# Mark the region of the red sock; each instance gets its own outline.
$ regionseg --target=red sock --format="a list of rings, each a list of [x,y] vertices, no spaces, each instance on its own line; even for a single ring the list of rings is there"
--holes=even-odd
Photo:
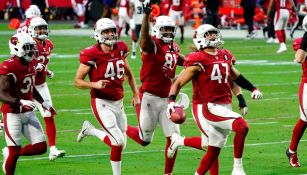
[[[248,132],[248,126],[246,121],[242,118],[238,118],[233,122],[232,126],[232,130],[235,132],[235,136],[233,141],[234,147],[234,158],[241,158],[243,153],[244,148],[244,144],[246,136]]]
[[[132,42],[136,42],[135,30],[131,29],[132,36],[131,34],[131,36]]]
[[[201,150],[203,150],[202,146],[201,145],[201,139],[202,141],[201,137],[188,137],[190,138],[185,138],[184,141],[184,145],[190,147]]]
[[[214,162],[210,168],[210,175],[218,175],[219,173],[219,160],[217,157]]]
[[[295,126],[293,130],[292,138],[291,141],[290,146],[290,150],[295,151],[297,151],[297,149],[299,142],[301,138],[304,133],[307,126],[307,122],[302,121],[304,120],[299,119],[299,120]]]
[[[282,39],[285,44],[286,39],[286,35],[285,30],[281,30],[282,38]]]
[[[202,159],[199,166],[197,170],[197,173],[200,175],[204,175],[207,171],[208,173],[208,171],[216,161],[216,160],[218,157],[220,152],[220,148],[211,146],[208,146],[208,149],[206,153]]]
[[[44,119],[46,127],[46,132],[48,140],[48,143],[50,147],[53,146],[55,146],[56,138],[56,128],[54,120],[54,117],[44,117]]]
[[[111,142],[108,136],[105,136],[104,140],[103,140],[105,144],[106,144],[111,147],[112,147]]]
[[[110,160],[113,161],[121,161],[122,150],[122,146],[113,146],[112,144],[111,149]]]
[[[275,32],[276,34],[276,36],[281,44],[282,43],[284,42],[283,37],[282,31],[280,30],[276,30]]]
[[[20,146],[8,146],[9,154],[7,159],[5,163],[5,168],[4,166],[6,173],[6,175],[14,175],[14,174],[16,167],[17,161],[19,157],[21,148]]]
[[[141,145],[145,146],[149,143],[148,142],[144,142],[144,141],[140,139],[139,134],[139,129],[137,127],[129,126],[128,127],[126,133],[129,138],[130,138]]]
[[[165,148],[165,167],[164,174],[171,174],[173,170],[176,158],[177,152],[177,150],[173,157],[174,158],[170,159],[167,156],[167,151],[171,143],[171,141],[170,137],[165,138],[167,139],[166,145]]]
[[[77,17],[78,23],[84,22],[84,16],[82,15],[83,16],[79,16]]]
[[[118,38],[120,38],[121,33],[122,29],[120,26],[118,29]]]
[[[21,148],[20,155],[21,156],[25,156],[40,155],[46,153],[47,149],[47,147],[46,142],[39,142],[41,143],[32,144],[34,145],[30,144],[29,144]]]

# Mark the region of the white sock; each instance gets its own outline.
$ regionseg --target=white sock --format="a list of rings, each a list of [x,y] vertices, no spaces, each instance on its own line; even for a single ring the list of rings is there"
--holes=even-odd
[[[289,147],[289,152],[292,154],[296,153],[296,151],[292,151]]]
[[[132,51],[135,52],[136,52],[137,43],[133,41],[132,42]]]
[[[234,158],[234,168],[242,168],[243,170],[242,158]]]
[[[121,161],[110,161],[112,166],[113,175],[121,175]]]
[[[51,146],[50,148],[50,152],[57,150],[56,149],[56,147],[55,146]]]
[[[101,141],[103,141],[106,135],[106,133],[105,132],[95,128],[91,129],[88,131],[88,133],[89,135],[98,137]]]

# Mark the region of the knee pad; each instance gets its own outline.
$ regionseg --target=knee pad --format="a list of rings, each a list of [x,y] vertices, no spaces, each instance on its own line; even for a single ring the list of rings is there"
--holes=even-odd
[[[233,131],[238,132],[243,134],[247,134],[249,129],[248,126],[247,122],[242,118],[239,118],[235,120],[232,125]]]

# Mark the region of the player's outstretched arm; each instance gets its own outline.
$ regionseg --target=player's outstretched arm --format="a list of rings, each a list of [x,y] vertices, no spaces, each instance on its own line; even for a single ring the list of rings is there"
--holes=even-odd
[[[149,22],[151,10],[151,0],[146,0],[143,4],[144,11],[144,15],[142,23],[141,30],[140,46],[143,52],[148,53],[153,52],[154,48],[154,43],[152,39],[150,34],[149,33]]]
[[[92,88],[99,89],[104,88],[109,81],[107,80],[100,80],[96,82],[92,82],[86,81],[84,80],[87,75],[88,74],[90,70],[90,66],[84,64],[80,64],[79,68],[78,69],[75,78],[75,82],[74,80],[75,87],[82,89],[88,89]]]
[[[132,101],[131,102],[133,106],[135,106],[139,104],[140,104],[140,100],[138,94],[137,86],[135,78],[129,64],[127,60],[125,60],[125,74],[127,78],[127,80],[130,86],[133,93]]]

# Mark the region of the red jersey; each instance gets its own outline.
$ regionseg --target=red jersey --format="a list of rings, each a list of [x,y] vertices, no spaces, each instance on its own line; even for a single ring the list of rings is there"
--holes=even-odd
[[[230,69],[232,65],[232,60],[233,56],[228,52],[223,49],[218,51],[216,55],[212,55],[205,52],[193,52],[186,56],[185,67],[195,65],[199,65],[202,69],[197,76],[192,79],[193,87],[193,92],[199,92],[202,98],[196,98],[196,100],[203,100],[204,103],[209,103],[207,102],[222,104],[230,104],[232,101],[231,87],[229,83],[230,79]],[[193,96],[194,101],[195,96]]]
[[[12,75],[14,78],[14,83],[10,88],[7,93],[11,96],[18,99],[31,100],[33,100],[33,87],[35,79],[35,63],[34,61],[30,62],[28,66],[23,65],[18,57],[11,57],[10,59],[6,60],[0,64],[0,75]],[[8,104],[3,102],[2,104],[1,111],[4,113],[20,113],[20,106],[16,106]]]
[[[283,9],[287,9],[291,7],[290,1],[288,0],[274,0],[275,6],[277,11],[278,10]]]
[[[197,104],[201,104],[205,102],[199,92],[200,92],[197,86],[197,82],[196,81],[192,81],[193,87],[192,103]],[[228,55],[232,56],[231,61],[232,59],[232,63],[234,66],[236,62],[236,58],[232,55],[230,51],[225,49],[221,49],[220,51]]]
[[[171,0],[171,9],[174,11],[183,11],[184,5],[185,5],[184,2],[185,4],[184,0]]]
[[[123,86],[125,67],[125,59],[129,51],[127,45],[123,42],[119,41],[114,45],[114,49],[109,53],[106,53],[102,51],[99,44],[96,44],[81,51],[80,54],[80,63],[85,64],[91,66],[89,73],[89,78],[91,82],[96,82],[100,80],[109,80],[105,88],[99,89],[91,89],[91,98],[97,98],[110,100],[115,101],[119,100],[123,98]]]
[[[152,53],[144,54],[142,51],[142,65],[140,74],[140,78],[142,83],[140,90],[141,93],[146,92],[153,94],[162,98],[167,98],[172,83],[171,80],[175,75],[176,68],[176,64],[178,60],[178,54],[180,51],[179,46],[174,42],[170,44],[165,44],[162,40],[152,37],[153,40],[156,46],[156,53]]]
[[[52,42],[48,39],[47,38],[44,42],[44,43],[37,41],[36,42],[38,49],[38,55],[36,59],[37,63],[40,63],[44,65],[44,70],[37,72],[35,79],[35,85],[40,85],[46,82],[46,77],[48,68],[47,67],[48,64],[51,56],[51,51],[54,47]]]
[[[19,27],[16,31],[18,33],[22,33],[23,32],[28,33],[28,28],[30,24],[30,22],[32,18],[28,18],[23,22],[21,23]]]

